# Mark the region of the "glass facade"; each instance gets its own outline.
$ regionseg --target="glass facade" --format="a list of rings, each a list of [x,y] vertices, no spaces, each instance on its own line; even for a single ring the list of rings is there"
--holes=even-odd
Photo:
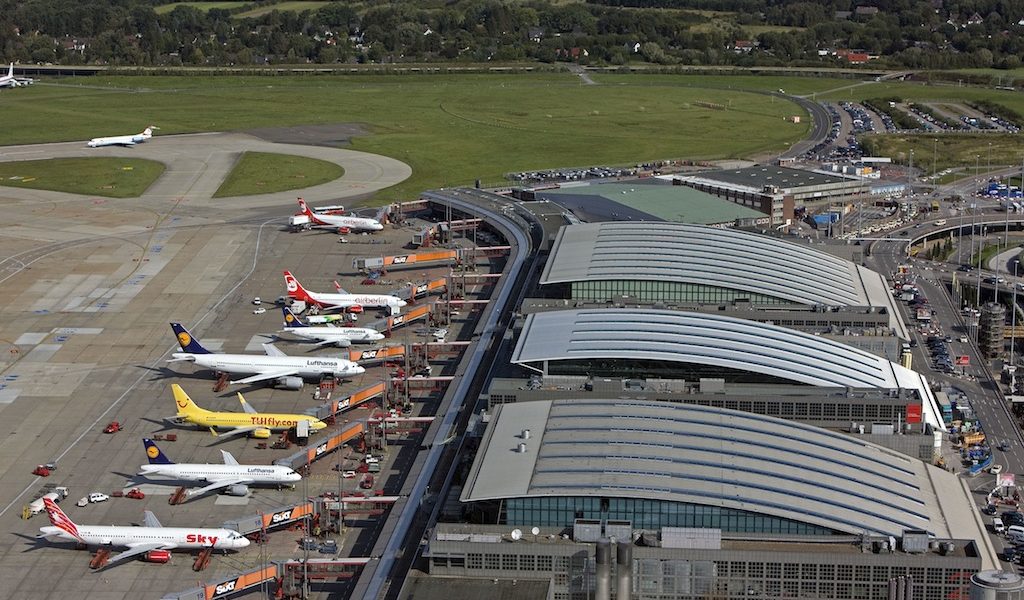
[[[731,383],[754,383],[796,385],[804,385],[797,381],[755,372],[713,365],[656,360],[601,358],[561,360],[547,361],[547,374],[553,375],[627,378],[678,379],[690,381],[696,381],[703,378],[719,378]]]
[[[728,532],[810,535],[833,535],[832,530],[812,524],[740,510],[706,505],[646,499],[624,498],[562,497],[516,498],[507,500],[505,504],[506,525],[521,527],[572,527],[575,519],[616,520],[631,521],[634,529],[657,529],[665,527],[713,528]]]
[[[791,300],[739,290],[699,284],[651,280],[605,280],[572,282],[572,299],[578,300],[600,302],[617,299],[622,296],[630,296],[641,302],[683,302],[715,304],[743,299],[755,304],[779,305],[792,304]]]

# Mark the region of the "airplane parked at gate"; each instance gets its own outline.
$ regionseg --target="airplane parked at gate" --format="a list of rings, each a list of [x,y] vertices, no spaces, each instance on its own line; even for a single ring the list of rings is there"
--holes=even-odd
[[[35,81],[31,78],[25,77],[16,77],[14,74],[14,64],[11,62],[7,75],[0,76],[0,88],[15,87],[21,87],[30,85]]]
[[[156,551],[169,551],[175,549],[240,549],[248,546],[251,542],[237,531],[221,528],[163,527],[152,512],[144,511],[144,526],[76,525],[50,498],[43,501],[52,526],[40,528],[39,538],[52,538],[95,546],[126,547],[125,551],[110,557],[108,565],[133,557]]]
[[[234,374],[253,374],[248,377],[230,381],[231,384],[245,384],[269,381],[286,389],[300,390],[305,378],[318,380],[327,374],[340,379],[365,373],[365,369],[354,362],[345,359],[326,357],[290,357],[271,344],[263,344],[265,355],[211,353],[179,323],[170,323],[183,352],[172,354],[173,358],[166,362],[192,362],[199,366],[223,373]]]
[[[407,302],[393,295],[369,294],[349,294],[338,286],[338,293],[320,293],[307,291],[289,271],[284,271],[286,289],[290,298],[304,302],[308,305],[316,305],[322,309],[335,310],[343,310],[354,313],[360,313],[366,308],[387,308],[390,314],[394,315],[399,313],[401,307],[406,306]]]
[[[325,212],[316,212],[310,209],[302,198],[298,198],[300,213],[308,218],[310,227],[335,229],[346,232],[351,231],[355,232],[364,231],[379,231],[383,229],[383,225],[375,219],[332,214]]]
[[[373,329],[353,327],[319,326],[315,327],[302,322],[286,305],[282,309],[284,320],[284,328],[277,333],[290,333],[305,339],[318,341],[317,346],[330,345],[335,345],[339,347],[348,347],[354,342],[372,342],[381,340],[385,338],[384,334]]]
[[[248,493],[248,486],[256,484],[271,485],[289,485],[301,480],[301,475],[289,467],[278,465],[240,465],[230,452],[220,450],[225,464],[175,463],[166,457],[153,440],[144,437],[143,441],[149,463],[141,466],[139,475],[148,477],[160,476],[178,480],[209,483],[198,490],[190,490],[187,496],[193,498],[213,491],[222,490],[229,495],[245,497]]]
[[[120,136],[93,138],[86,145],[92,148],[117,145],[122,146],[132,146],[149,140],[152,136],[152,131],[159,128],[155,126],[149,126],[142,132],[137,134]]]
[[[327,427],[326,423],[311,415],[282,413],[259,413],[248,404],[240,393],[236,394],[244,410],[242,413],[213,411],[204,409],[195,404],[185,391],[178,384],[172,384],[172,389],[177,409],[177,415],[166,420],[179,423],[189,423],[208,428],[216,435],[215,428],[229,429],[225,436],[231,436],[243,434],[250,434],[255,438],[265,439],[270,437],[272,431],[288,430],[297,427],[300,422],[306,422],[310,431],[315,432]]]

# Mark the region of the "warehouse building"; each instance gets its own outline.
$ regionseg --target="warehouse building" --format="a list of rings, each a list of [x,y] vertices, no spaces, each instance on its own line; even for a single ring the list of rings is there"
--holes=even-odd
[[[646,304],[669,307],[741,305],[742,311],[774,311],[775,315],[761,320],[805,321],[810,310],[819,326],[824,321],[842,330],[863,326],[866,330],[887,324],[882,333],[909,340],[909,336],[886,280],[878,273],[813,248],[754,233],[678,223],[605,222],[561,227],[539,281],[541,287],[538,294],[549,299],[580,303]],[[799,313],[790,317],[784,313],[789,308]],[[851,313],[865,316],[851,318]]]
[[[536,579],[553,581],[552,597],[565,600],[612,596],[637,599],[782,597],[935,600],[966,592],[972,572],[998,564],[973,505],[970,489],[952,474],[878,446],[800,423],[720,408],[626,399],[570,399],[503,405],[493,413],[460,495],[471,521],[493,525],[438,524],[429,543],[430,573],[435,576]],[[620,540],[614,576],[619,586],[610,586],[607,555],[597,560],[606,536]]]
[[[811,205],[856,202],[870,196],[871,181],[859,178],[771,165],[760,165],[747,168],[703,172],[689,175],[677,175],[667,176],[675,183],[687,186],[728,199],[733,202],[756,209],[772,216],[773,225],[788,225],[794,218],[795,210]]]

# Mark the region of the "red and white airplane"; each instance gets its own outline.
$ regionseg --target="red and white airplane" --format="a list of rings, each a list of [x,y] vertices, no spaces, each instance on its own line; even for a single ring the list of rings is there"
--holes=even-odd
[[[251,542],[236,530],[218,528],[163,527],[152,512],[144,511],[144,526],[124,526],[76,525],[51,499],[43,499],[52,526],[40,528],[40,538],[53,538],[95,546],[124,547],[128,550],[110,557],[109,564],[155,551],[169,551],[175,549],[202,549],[235,550],[247,547]]]
[[[303,301],[308,305],[315,305],[322,309],[330,309],[343,310],[354,313],[359,313],[368,308],[386,308],[391,315],[398,314],[401,307],[406,306],[407,302],[393,295],[368,294],[350,294],[336,285],[339,293],[319,293],[306,291],[294,276],[288,271],[284,271],[286,287],[289,297],[295,300]]]
[[[340,233],[367,231],[379,231],[383,229],[383,225],[375,219],[334,214],[326,212],[315,212],[309,208],[303,199],[299,197],[300,214],[308,218],[310,227],[336,229]]]

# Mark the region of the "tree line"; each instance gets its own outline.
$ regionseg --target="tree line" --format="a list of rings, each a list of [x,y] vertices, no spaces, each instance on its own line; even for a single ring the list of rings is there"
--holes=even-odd
[[[803,66],[848,64],[827,50],[850,49],[876,56],[878,67],[928,69],[993,67],[1008,69],[1019,68],[1024,51],[1024,4],[1015,0],[945,0],[937,10],[932,0],[824,0],[598,0],[569,4],[539,0],[512,3],[495,0],[412,1],[324,2],[320,7],[304,11],[278,10],[248,14],[257,8],[270,9],[280,0],[256,0],[234,8],[204,10],[182,1],[169,10],[154,10],[168,0],[0,0],[0,53],[3,62],[122,65],[216,65],[438,62],[551,62],[569,60],[595,65],[623,65],[639,62],[672,65]]]

